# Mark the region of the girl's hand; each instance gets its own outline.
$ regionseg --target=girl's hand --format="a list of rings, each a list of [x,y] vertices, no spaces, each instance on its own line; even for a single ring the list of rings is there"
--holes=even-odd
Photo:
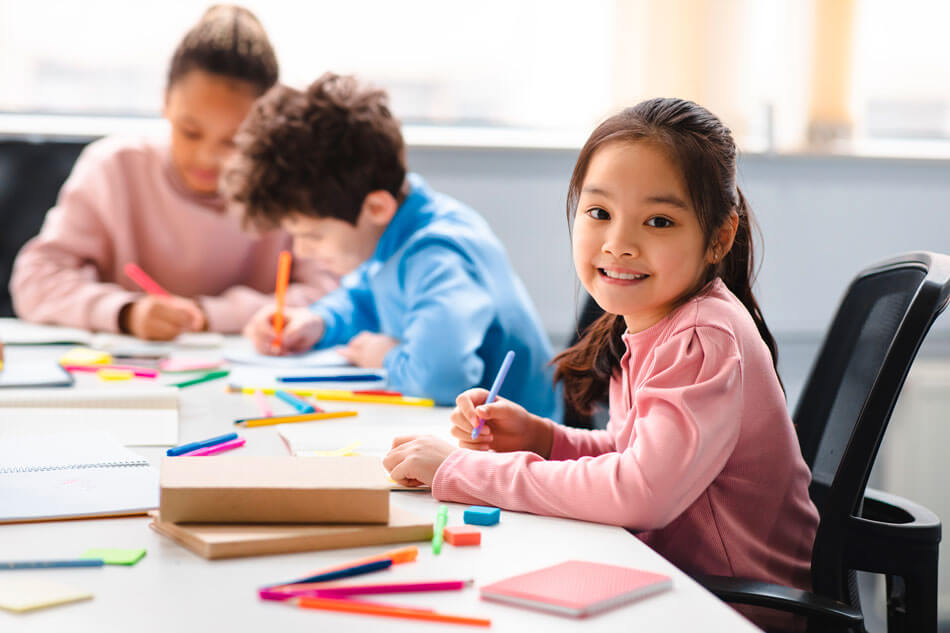
[[[257,351],[264,354],[280,355],[305,352],[318,343],[324,332],[324,322],[306,308],[284,308],[284,325],[279,347],[273,348],[276,336],[273,323],[276,310],[272,304],[263,307],[252,317],[243,330],[244,337],[250,339]]]
[[[176,296],[169,297],[150,295],[145,295],[127,306],[120,311],[119,320],[120,329],[144,340],[170,340],[187,331],[201,331],[206,325],[206,318],[200,307],[192,300]]]
[[[394,438],[392,448],[382,461],[383,465],[390,473],[390,477],[399,484],[406,486],[432,485],[435,473],[447,457],[456,449],[451,444],[433,436],[403,436]]]
[[[367,368],[381,368],[386,355],[390,350],[399,345],[399,340],[382,334],[373,333],[364,331],[352,338],[346,347],[340,350],[341,355],[354,365]]]
[[[518,404],[499,397],[492,404],[484,405],[488,395],[488,390],[477,388],[464,392],[457,397],[456,406],[450,417],[452,424],[451,434],[458,439],[460,447],[481,450],[494,450],[500,452],[527,450],[548,458],[553,440],[552,422],[543,419],[528,412]],[[479,417],[485,422],[477,438],[471,439],[472,430],[479,424]]]

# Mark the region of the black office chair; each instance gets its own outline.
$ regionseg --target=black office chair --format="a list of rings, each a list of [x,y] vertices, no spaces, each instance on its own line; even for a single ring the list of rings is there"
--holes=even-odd
[[[18,251],[26,241],[38,233],[47,212],[55,202],[59,191],[81,150],[92,139],[74,140],[43,140],[39,141],[2,139],[0,143],[0,317],[14,315],[8,287],[13,261]]]
[[[888,631],[931,632],[937,631],[937,565],[942,523],[934,513],[910,501],[866,488],[868,478],[897,398],[923,339],[950,299],[950,256],[920,252],[901,255],[866,269],[853,280],[833,320],[807,382],[794,415],[803,454],[813,473],[810,494],[821,514],[811,564],[812,593],[745,579],[704,576],[697,579],[726,602],[768,607],[808,616],[810,631],[865,631],[856,580],[856,570],[886,575]]]

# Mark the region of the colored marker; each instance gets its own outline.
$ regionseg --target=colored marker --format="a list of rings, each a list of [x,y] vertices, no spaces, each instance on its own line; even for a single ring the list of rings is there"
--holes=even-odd
[[[382,560],[391,560],[394,565],[416,561],[418,554],[418,549],[415,545],[387,551],[380,554],[365,557],[345,563],[328,567],[312,573],[311,575],[319,575]],[[289,585],[277,585],[267,588],[272,591],[301,591],[324,588],[325,585],[318,583],[297,583]],[[289,594],[283,597],[291,597]]]
[[[0,562],[0,570],[40,569],[51,568],[99,567],[101,567],[105,564],[103,559],[99,558],[90,558],[88,559],[54,560],[36,561],[22,561]]]
[[[120,365],[75,365],[69,364],[62,367],[69,372],[86,372],[95,373],[101,370],[110,370],[130,372],[134,376],[148,378],[156,378],[159,374],[158,370],[136,366]]]
[[[368,374],[354,374],[332,375],[308,376],[285,376],[277,377],[277,381],[282,382],[340,382],[363,381],[376,381],[385,379],[380,375],[373,372]]]
[[[302,597],[297,600],[297,605],[302,608],[347,612],[400,618],[490,627],[491,619],[460,616],[432,611],[425,611],[414,608],[406,608],[364,601],[345,599]]]
[[[460,590],[472,584],[473,580],[446,580],[442,581],[420,581],[338,586],[313,589],[311,593],[300,595],[312,595],[316,597],[325,597],[329,598],[361,595],[395,593],[404,593],[438,591],[451,591]]]
[[[231,432],[222,435],[203,440],[188,443],[171,448],[166,450],[166,455],[171,456],[176,456],[180,455],[204,448],[224,443],[238,438],[237,432]]]
[[[432,550],[434,555],[439,555],[441,551],[443,540],[443,532],[447,522],[447,506],[443,504],[440,504],[438,511],[433,533],[432,544]]]
[[[274,353],[278,353],[281,348],[282,335],[284,324],[284,308],[286,292],[289,280],[292,257],[290,251],[281,251],[279,257],[277,275],[275,289],[275,299],[276,307],[273,319],[273,323],[275,335],[271,343],[271,348]]]
[[[264,589],[270,589],[276,586],[283,587],[289,585],[294,585],[306,583],[324,582],[366,574],[391,567],[393,563],[392,559],[383,559],[332,571],[318,574],[296,580],[270,585]]]
[[[315,413],[315,407],[295,395],[283,390],[277,390],[274,395],[288,404],[289,404],[300,413]]]
[[[497,397],[498,393],[512,363],[514,358],[514,351],[508,351],[492,385],[488,396],[484,404],[491,404]],[[485,421],[479,417],[478,423],[472,431],[471,438],[476,439],[484,426]]]
[[[143,290],[149,294],[159,296],[167,297],[171,295],[134,262],[128,262],[125,267],[124,270],[128,277],[134,282]]]
[[[262,390],[256,390],[255,394],[258,405],[264,417],[270,417],[274,414],[267,403],[266,398]]]
[[[234,424],[246,427],[254,427],[290,423],[304,422],[347,417],[353,417],[359,414],[355,411],[334,411],[332,412],[317,412],[304,414],[281,416],[275,416],[260,418],[251,418],[235,420]]]
[[[218,370],[209,372],[199,377],[171,384],[170,386],[182,388],[225,377],[229,375],[230,371],[228,370]]]
[[[244,445],[246,441],[244,438],[239,438],[219,444],[203,448],[183,454],[182,456],[208,456],[238,448]]]

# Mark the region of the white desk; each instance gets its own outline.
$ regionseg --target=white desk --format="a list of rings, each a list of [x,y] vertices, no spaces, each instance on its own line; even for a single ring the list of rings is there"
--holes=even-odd
[[[522,633],[530,631],[701,631],[705,633],[759,630],[623,529],[590,523],[503,511],[500,525],[483,528],[480,547],[454,547],[445,543],[441,556],[434,556],[426,543],[419,543],[419,560],[381,572],[394,579],[473,578],[477,585],[464,591],[401,595],[388,601],[432,607],[444,612],[492,618],[491,630]],[[94,592],[95,599],[20,615],[0,611],[0,631],[70,633],[74,631],[133,631],[140,632],[199,631],[258,632],[263,631],[375,631],[481,630],[473,627],[301,609],[257,599],[256,589],[268,583],[290,579],[322,567],[398,547],[393,545],[238,559],[208,561],[151,530],[145,517],[0,526],[0,560],[71,558],[92,547],[147,548],[148,554],[137,565],[84,569],[2,571],[4,580],[15,574],[58,581]],[[672,576],[674,589],[583,621],[479,600],[476,586],[555,563],[574,558],[642,568]],[[181,389],[180,442],[201,439],[232,430],[233,419],[258,414],[253,397],[224,392],[225,379]],[[358,405],[362,418],[391,419],[393,425],[407,432],[447,417],[447,409]],[[275,427],[244,429],[244,454],[287,454]],[[434,519],[438,503],[426,492],[392,492],[392,504]],[[76,388],[105,388],[95,376],[78,376]],[[463,505],[449,504],[449,525],[462,524]],[[137,447],[137,451],[157,464],[164,449]],[[36,353],[55,357],[64,348],[36,347]],[[191,351],[190,355],[207,357],[210,353]]]

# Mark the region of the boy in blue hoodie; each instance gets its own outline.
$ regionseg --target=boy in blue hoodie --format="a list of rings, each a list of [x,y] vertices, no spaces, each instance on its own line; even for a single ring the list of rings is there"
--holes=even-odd
[[[407,394],[429,396],[442,405],[454,404],[457,395],[470,387],[489,387],[508,350],[515,350],[515,359],[500,393],[542,416],[558,418],[561,410],[552,384],[551,348],[528,294],[511,267],[503,247],[481,216],[460,202],[432,190],[421,177],[406,172],[404,145],[398,121],[390,113],[385,92],[361,86],[353,77],[325,74],[302,92],[279,85],[259,99],[237,136],[238,156],[226,178],[225,191],[252,224],[283,227],[294,236],[294,250],[345,277],[342,286],[307,308],[287,309],[279,354],[346,344],[341,353],[357,366],[386,369],[391,386]],[[274,307],[259,311],[244,330],[261,352],[272,352]]]

